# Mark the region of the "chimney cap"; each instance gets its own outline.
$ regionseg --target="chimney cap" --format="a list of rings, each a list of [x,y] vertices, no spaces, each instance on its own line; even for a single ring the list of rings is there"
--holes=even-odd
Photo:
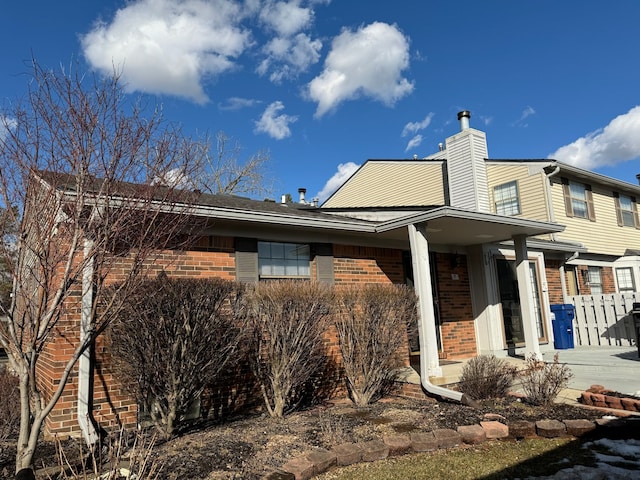
[[[462,111],[458,112],[457,116],[458,120],[460,120],[464,117],[469,118],[471,117],[471,112],[467,110]]]

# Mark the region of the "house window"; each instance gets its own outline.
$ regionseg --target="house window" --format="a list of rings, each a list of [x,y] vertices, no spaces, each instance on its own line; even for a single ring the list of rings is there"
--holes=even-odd
[[[562,178],[565,207],[567,216],[572,217],[584,218],[595,222],[595,210],[594,210],[592,193],[590,185],[571,181],[565,178]]]
[[[513,181],[494,187],[494,195],[495,213],[502,215],[515,215],[520,214],[520,208],[517,181]]]
[[[601,267],[594,267],[590,266],[588,269],[588,277],[587,275],[589,286],[590,286],[591,294],[602,294],[603,292],[602,280]]]
[[[258,241],[258,266],[260,278],[310,278],[310,247],[306,244],[301,244],[274,242],[268,242]]]
[[[627,292],[635,292],[635,287],[633,273],[633,269],[630,267],[626,267],[622,268],[615,268],[618,290],[620,293]]]
[[[614,194],[616,205],[616,213],[619,226],[623,226],[638,227],[637,210],[635,199],[636,198],[625,195],[619,194]]]

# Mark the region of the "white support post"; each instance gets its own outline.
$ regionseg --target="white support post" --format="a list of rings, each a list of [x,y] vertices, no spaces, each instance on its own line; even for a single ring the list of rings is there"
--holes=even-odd
[[[418,300],[419,315],[418,328],[420,347],[420,362],[421,376],[426,372],[431,377],[437,377],[442,376],[442,369],[439,363],[435,314],[433,306],[433,296],[430,269],[428,242],[426,236],[426,224],[416,225],[410,224],[408,228],[412,260],[412,266],[414,278],[414,285]]]
[[[530,275],[526,236],[522,235],[518,235],[513,237],[516,256],[516,271],[520,300],[520,304],[525,340],[525,353],[527,357],[532,356],[542,359],[538,338],[537,324],[534,305],[533,293],[533,288]]]

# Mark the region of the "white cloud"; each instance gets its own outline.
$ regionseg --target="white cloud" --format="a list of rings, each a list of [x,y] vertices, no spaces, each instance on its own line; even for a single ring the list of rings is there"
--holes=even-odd
[[[261,101],[253,99],[249,99],[238,97],[230,97],[223,103],[219,104],[220,110],[232,111],[241,109],[251,107],[257,104],[261,103]]]
[[[169,94],[187,98],[198,103],[204,103],[209,100],[202,86],[205,77],[218,75],[233,68],[235,59],[250,45],[250,34],[239,25],[245,13],[237,2],[226,0],[186,0],[182,1],[162,0],[135,0],[118,10],[110,23],[97,23],[89,33],[81,37],[84,55],[92,67],[108,75],[120,70],[128,91],[139,91],[160,94]]]
[[[405,125],[402,132],[401,136],[404,137],[417,133],[418,131],[426,129],[429,125],[435,113],[431,112],[422,121],[418,122],[410,122]]]
[[[300,2],[295,0],[287,2],[283,1],[276,2],[272,1],[268,1],[260,13],[260,20],[276,32],[279,37],[289,37],[306,28],[312,23],[314,12],[309,8],[300,7]]]
[[[313,8],[300,6],[300,0],[293,0],[288,2],[280,1],[267,1],[259,15],[262,24],[277,35],[262,47],[263,58],[256,70],[261,75],[265,75],[270,72],[269,79],[276,84],[285,79],[295,78],[298,74],[307,71],[309,67],[319,61],[322,42],[317,39],[313,39],[307,34],[302,32],[312,25],[315,14]]]
[[[527,118],[535,114],[536,114],[536,112],[534,108],[530,106],[526,106],[518,120],[511,125],[515,126],[526,127],[529,125],[525,121]]]
[[[298,117],[282,114],[278,115],[278,112],[284,109],[284,105],[281,101],[277,101],[270,104],[263,113],[259,121],[256,122],[256,132],[265,133],[277,140],[281,140],[290,136],[291,132],[288,124],[296,122]]]
[[[304,72],[312,65],[319,61],[322,44],[321,40],[314,40],[304,33],[300,33],[292,37],[278,37],[271,40],[263,47],[263,52],[267,55],[257,68],[257,72],[261,75],[265,75],[268,71],[272,70],[269,77],[272,82],[279,83],[285,79],[294,78],[300,73]]]
[[[605,127],[590,133],[559,149],[549,155],[549,157],[586,169],[591,169],[607,165],[612,165],[640,157],[640,106],[635,106],[626,113],[615,118]]]
[[[405,149],[405,153],[406,152],[421,145],[421,144],[423,140],[423,135],[419,134],[413,137],[408,143]]]
[[[346,29],[332,41],[332,49],[326,58],[323,72],[309,83],[307,90],[308,97],[319,104],[314,116],[319,117],[336,108],[341,102],[362,96],[366,96],[382,102],[387,105],[392,105],[399,99],[412,92],[414,84],[402,77],[402,72],[409,67],[409,41],[396,26],[378,22],[360,28],[355,32]]]
[[[9,131],[10,130],[14,130],[17,126],[17,119],[5,116],[0,116],[0,141],[5,139]]]
[[[339,164],[336,172],[326,183],[321,191],[317,195],[321,203],[325,200],[343,184],[343,183],[361,166],[352,162],[348,162],[343,164]]]

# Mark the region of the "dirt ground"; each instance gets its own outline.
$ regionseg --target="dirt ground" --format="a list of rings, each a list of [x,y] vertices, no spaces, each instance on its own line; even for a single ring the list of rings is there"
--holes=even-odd
[[[304,411],[291,414],[282,419],[273,419],[263,414],[247,415],[216,424],[201,424],[189,432],[165,442],[156,442],[150,452],[143,455],[144,459],[157,470],[159,479],[259,479],[267,472],[282,465],[290,458],[317,447],[328,449],[337,444],[378,439],[388,433],[423,431],[479,423],[488,414],[497,414],[500,421],[528,420],[533,421],[544,418],[561,420],[582,418],[595,419],[602,416],[602,412],[564,404],[556,404],[547,408],[530,406],[514,398],[497,401],[486,401],[479,410],[453,402],[415,401],[392,396],[364,409],[355,408],[349,400],[336,400]],[[0,478],[12,478],[15,448],[10,442],[0,443]],[[36,465],[54,466],[59,464],[59,450],[54,443],[43,442]],[[76,441],[70,440],[61,445],[67,456],[72,457],[81,447]],[[143,441],[148,446],[151,441],[148,435]],[[137,451],[143,451],[139,442]],[[121,454],[119,458],[124,459],[127,454]]]

